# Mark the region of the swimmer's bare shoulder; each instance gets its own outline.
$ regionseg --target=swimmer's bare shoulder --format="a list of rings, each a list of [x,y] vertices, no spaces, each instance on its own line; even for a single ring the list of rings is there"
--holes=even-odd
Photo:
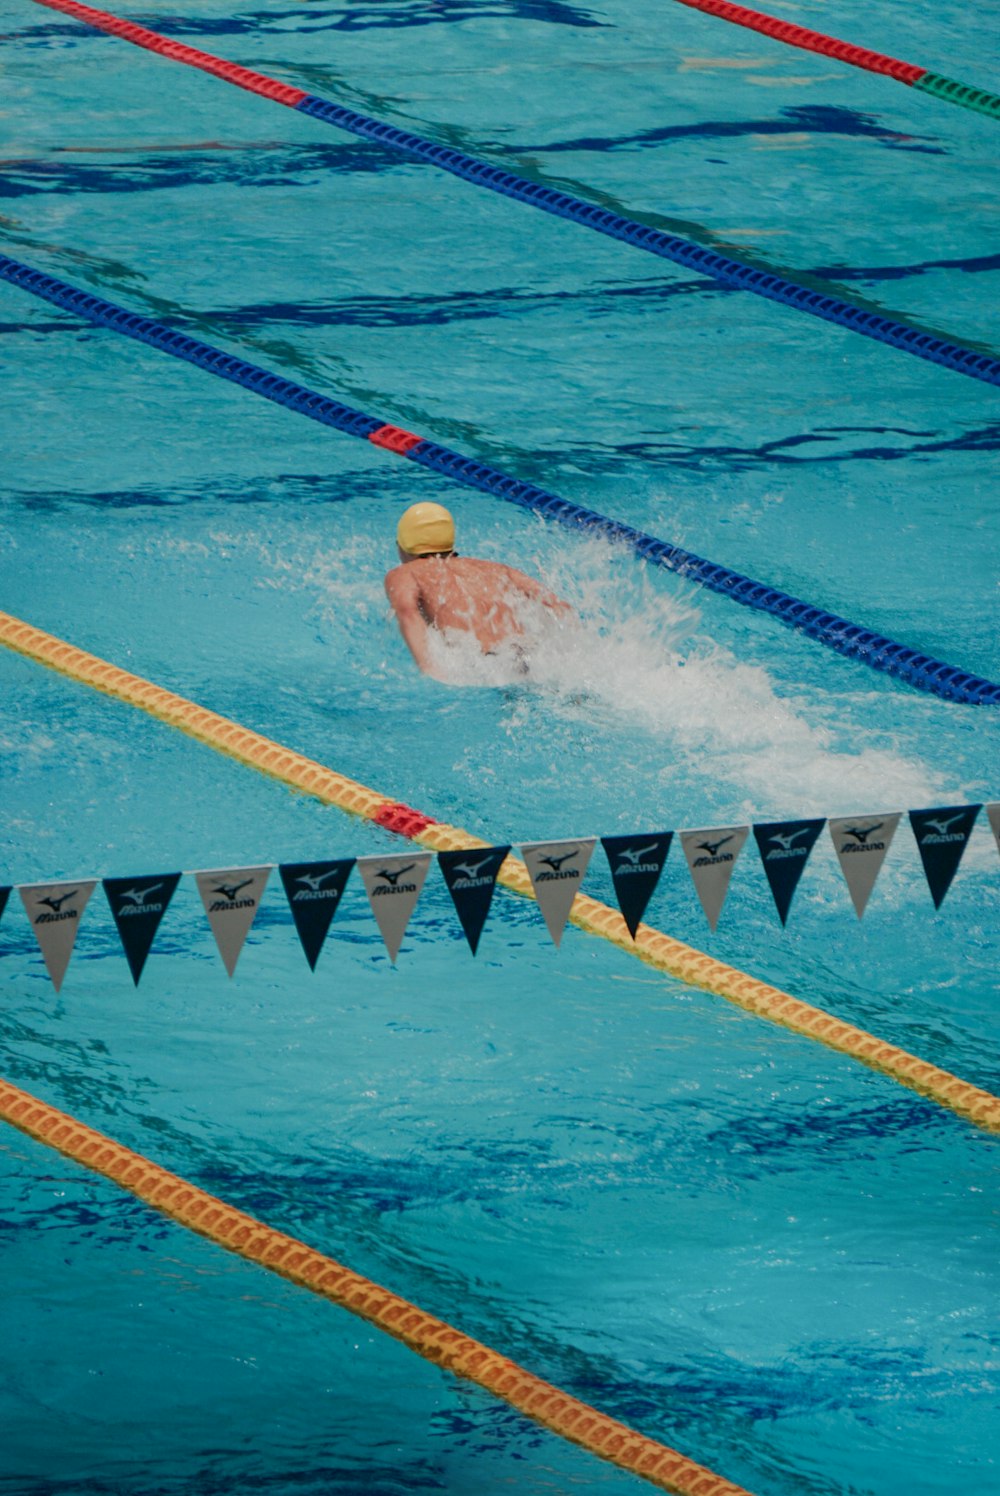
[[[405,641],[420,669],[425,673],[433,674],[430,658],[429,620],[424,603],[419,568],[409,564],[400,564],[385,575],[384,585],[386,593]]]
[[[421,590],[419,578],[412,567],[401,564],[388,572],[384,580],[385,592],[398,618],[412,610],[419,611]]]
[[[458,564],[465,567],[470,578],[490,585],[493,590],[537,602],[557,613],[568,614],[572,612],[570,605],[559,598],[547,587],[535,578],[508,564],[471,558],[457,558]]]

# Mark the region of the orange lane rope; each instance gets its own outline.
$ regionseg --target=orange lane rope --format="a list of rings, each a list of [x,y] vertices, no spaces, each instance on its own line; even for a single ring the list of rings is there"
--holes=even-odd
[[[326,803],[393,829],[436,851],[483,847],[489,844],[456,827],[437,822],[256,733],[0,611],[0,644],[143,710],[215,748]],[[689,985],[702,988],[766,1019],[848,1055],[990,1131],[1000,1131],[1000,1098],[871,1034],[641,923],[633,942],[621,913],[580,892],[571,908],[570,921]],[[511,891],[533,898],[529,872],[521,860],[508,856],[497,880]]]
[[[529,1372],[511,1360],[313,1248],[262,1223],[50,1105],[0,1079],[0,1118],[126,1189],[187,1228],[350,1311],[399,1340],[428,1361],[476,1383],[562,1437],[678,1496],[750,1496],[745,1490],[667,1446],[634,1431]]]

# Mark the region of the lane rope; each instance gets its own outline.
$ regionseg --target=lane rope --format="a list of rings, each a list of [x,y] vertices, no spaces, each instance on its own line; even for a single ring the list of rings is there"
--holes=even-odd
[[[828,56],[867,71],[884,75],[937,97],[1000,120],[1000,95],[960,82],[920,66],[904,62],[880,53],[724,0],[677,0],[681,4],[732,23],[758,32],[797,48]]]
[[[0,1078],[0,1118],[31,1137],[117,1184],[186,1228],[353,1313],[398,1340],[427,1361],[475,1383],[566,1440],[678,1496],[750,1496],[745,1490],[671,1448],[639,1433],[541,1379],[503,1355],[301,1241],[272,1228],[51,1105]]]
[[[182,359],[298,413],[415,462],[456,483],[482,491],[577,529],[588,530],[611,542],[627,543],[641,558],[746,606],[770,615],[841,654],[943,698],[971,705],[1000,705],[1000,685],[950,665],[743,574],[574,503],[460,453],[353,408],[192,337],[0,254],[0,278],[31,294],[104,327]]]
[[[435,850],[471,850],[491,845],[487,842],[370,789],[255,732],[0,611],[0,644],[147,713],[224,753],[328,804],[362,817]],[[621,913],[581,892],[576,895],[569,917],[579,928],[598,936],[689,986],[701,988],[763,1018],[846,1054],[989,1131],[1000,1131],[1000,1099],[946,1071],[646,925],[640,923],[633,941]],[[497,880],[509,890],[529,898],[535,897],[527,868],[521,860],[508,855]]]
[[[245,68],[190,47],[108,13],[70,0],[35,0],[40,4],[74,17],[95,28],[254,92],[356,135],[405,152],[477,185],[579,224],[713,278],[727,286],[752,292],[987,383],[1000,385],[1000,359],[850,303],[839,296],[793,282],[780,275],[734,260],[715,251],[640,223],[560,191],[531,182],[488,163]]]

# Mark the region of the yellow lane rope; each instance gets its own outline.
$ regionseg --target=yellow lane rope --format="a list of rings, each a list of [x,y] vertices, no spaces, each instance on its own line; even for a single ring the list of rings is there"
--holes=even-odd
[[[356,1314],[397,1339],[428,1361],[474,1382],[560,1436],[678,1496],[749,1496],[748,1492],[669,1447],[640,1434],[528,1372],[513,1361],[311,1247],[264,1224],[52,1106],[0,1078],[0,1117],[25,1133],[113,1181],[189,1229]]]
[[[648,926],[641,923],[633,941],[619,912],[580,892],[573,903],[569,919],[579,927],[603,938],[690,986],[702,988],[772,1022],[845,1053],[990,1131],[1000,1131],[1000,1098],[944,1070]],[[236,759],[343,810],[374,821],[398,803],[256,733],[0,611],[0,644],[153,715]],[[479,848],[489,844],[461,829],[437,822],[426,825],[424,816],[411,812],[420,828],[404,833],[433,850]],[[533,898],[529,872],[522,861],[508,856],[497,880],[510,890]]]

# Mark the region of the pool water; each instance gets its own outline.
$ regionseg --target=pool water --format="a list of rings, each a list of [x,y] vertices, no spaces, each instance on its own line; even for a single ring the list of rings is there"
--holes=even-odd
[[[434,868],[393,967],[354,874],[314,975],[303,960],[276,873],[232,981],[227,979],[190,878],[182,880],[136,992],[100,890],[91,901],[61,994],[55,994],[15,894],[0,924],[2,1075],[460,1326],[552,1382],[764,1496],[986,1496],[998,1483],[995,1140],[887,1078],[669,978],[573,928],[556,951],[535,905],[499,892],[474,961]],[[1000,679],[993,389],[511,203],[20,0],[2,0],[4,149],[0,251],[990,679]],[[998,800],[997,713],[928,697],[606,545],[465,489],[1,285],[2,608],[413,806],[491,840],[511,842]],[[203,1],[133,18],[180,39],[698,241],[833,282],[879,309],[996,350],[991,120],[672,4],[259,1],[245,11]],[[0,1135],[4,1276],[0,1491],[25,1496],[106,1493],[617,1493],[643,1487],[341,1312],[195,1237],[9,1128]],[[398,852],[399,838],[310,801],[129,709],[4,651],[0,883]],[[997,1088],[1000,863],[982,815],[943,908],[935,913],[905,817],[861,923],[823,833],[783,931],[750,845],[713,935],[674,847],[648,922],[994,1092]],[[425,497],[454,509],[461,549],[528,568],[577,606],[583,625],[530,684],[428,681],[410,662],[381,590],[399,512]],[[997,77],[996,43],[955,0],[907,8],[802,0],[781,15],[989,89]],[[600,849],[585,889],[614,901]]]

